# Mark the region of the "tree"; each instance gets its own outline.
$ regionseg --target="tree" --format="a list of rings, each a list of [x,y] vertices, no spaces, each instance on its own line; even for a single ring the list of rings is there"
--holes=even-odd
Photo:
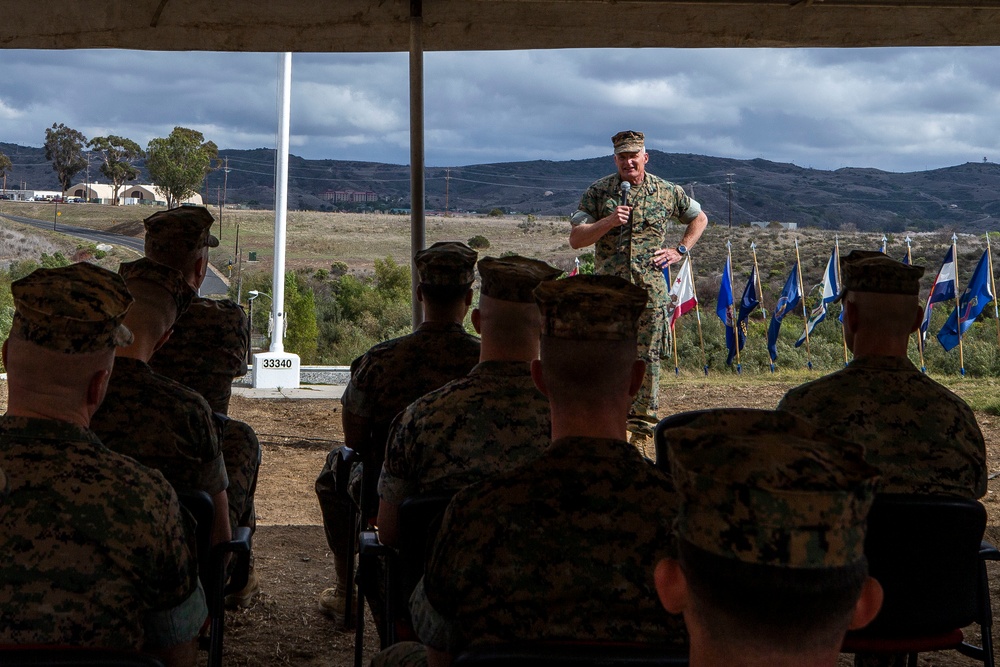
[[[113,189],[113,205],[119,205],[119,189],[129,181],[134,180],[139,176],[139,170],[133,163],[145,156],[144,152],[137,143],[129,139],[114,135],[109,135],[105,137],[97,137],[91,140],[87,145],[101,153],[104,161],[100,168],[101,173],[105,175],[110,181]]]
[[[11,172],[13,166],[9,157],[2,152],[0,152],[0,175],[3,179],[3,191],[6,192],[6,182],[8,174]]]
[[[151,140],[147,147],[146,167],[159,192],[164,195],[170,209],[197,192],[207,173],[213,168],[218,155],[217,145],[210,141],[205,142],[201,132],[181,127],[176,127],[167,138],[156,138]]]
[[[44,146],[46,159],[52,162],[63,192],[69,189],[74,176],[87,167],[87,161],[83,154],[83,148],[87,141],[83,133],[59,123],[46,130],[46,137]]]

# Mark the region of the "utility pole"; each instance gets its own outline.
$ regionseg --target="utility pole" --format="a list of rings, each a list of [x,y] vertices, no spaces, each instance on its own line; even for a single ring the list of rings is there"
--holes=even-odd
[[[728,226],[730,230],[732,227],[732,186],[734,182],[733,180],[734,174],[732,173],[728,173],[726,182],[728,186]]]
[[[224,173],[224,180],[222,192],[222,204],[220,208],[219,221],[219,238],[221,244],[222,236],[222,232],[223,212],[226,200],[227,188],[228,174],[230,170],[228,166],[228,157],[225,158]]]
[[[87,169],[86,173],[87,187],[86,198],[88,204],[91,198],[90,185],[90,174],[91,158],[91,154],[88,150],[87,157]]]
[[[446,168],[446,190],[445,194],[446,198],[445,205],[445,217],[448,217],[449,213],[449,196],[450,174],[450,168]]]

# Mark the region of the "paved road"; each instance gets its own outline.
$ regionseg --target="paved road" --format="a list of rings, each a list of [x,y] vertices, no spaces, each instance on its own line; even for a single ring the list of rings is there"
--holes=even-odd
[[[134,237],[58,223],[55,227],[55,231],[92,242],[96,244],[102,243],[127,247],[139,253],[140,255],[144,253],[144,241]],[[200,291],[201,295],[225,295],[228,291],[228,287],[215,270],[213,266],[208,273]],[[6,214],[1,217],[23,224],[49,230],[53,229],[53,222]]]

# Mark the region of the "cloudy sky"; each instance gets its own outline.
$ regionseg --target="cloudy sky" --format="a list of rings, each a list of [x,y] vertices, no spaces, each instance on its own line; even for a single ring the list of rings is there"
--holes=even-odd
[[[610,135],[625,128],[645,130],[649,148],[741,159],[759,158],[813,168],[874,167],[891,171],[917,171],[1000,157],[1000,48],[683,50],[660,49],[431,53],[425,55],[426,162],[430,167],[542,159],[580,159],[610,154]],[[46,127],[62,122],[92,137],[111,133],[129,137],[144,147],[152,137],[166,136],[175,125],[197,129],[223,149],[276,146],[278,56],[274,54],[108,51],[1,51],[0,56],[0,141],[40,147]],[[408,164],[408,57],[400,54],[296,54],[293,58],[291,153],[305,157]]]

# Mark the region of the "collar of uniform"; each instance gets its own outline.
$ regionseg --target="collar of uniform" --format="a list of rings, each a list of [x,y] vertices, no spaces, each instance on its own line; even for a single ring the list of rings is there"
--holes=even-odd
[[[112,372],[112,378],[116,375],[122,375],[126,374],[133,375],[138,374],[151,375],[153,371],[147,363],[141,360],[129,357],[119,357],[115,358],[114,366]]]
[[[429,331],[437,332],[456,331],[465,331],[463,325],[455,322],[433,321],[425,321],[420,324],[417,330],[422,332]]]
[[[863,369],[896,371],[900,370],[915,371],[916,367],[913,364],[907,357],[880,355],[870,355],[853,359],[850,364],[850,368]]]
[[[72,441],[87,442],[96,445],[101,445],[100,441],[94,433],[69,422],[52,419],[4,415],[0,419],[0,449],[8,440],[49,440],[61,442]]]
[[[469,373],[470,376],[479,375],[516,377],[523,376],[530,376],[530,362],[520,361],[512,361],[491,360],[478,363]]]
[[[583,436],[567,436],[554,441],[546,450],[546,455],[593,459],[600,458],[619,460],[625,457],[640,457],[635,447],[624,440]]]

